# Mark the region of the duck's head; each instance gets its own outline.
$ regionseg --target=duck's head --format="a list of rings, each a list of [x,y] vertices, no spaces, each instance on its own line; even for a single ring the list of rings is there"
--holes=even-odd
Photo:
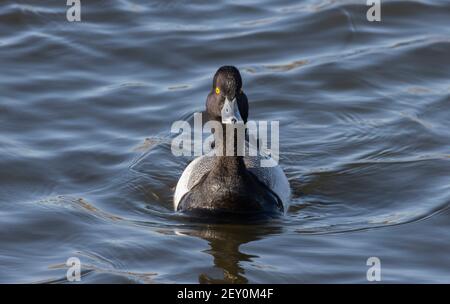
[[[224,124],[246,123],[248,118],[248,101],[246,96],[242,89],[242,79],[239,70],[233,66],[223,66],[218,69],[213,78],[213,82],[212,89],[207,98],[206,106],[206,110],[210,119],[218,121]]]

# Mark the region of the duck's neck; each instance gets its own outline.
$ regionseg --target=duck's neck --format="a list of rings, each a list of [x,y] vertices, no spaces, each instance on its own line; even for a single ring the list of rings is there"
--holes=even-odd
[[[233,158],[242,159],[245,152],[245,126],[237,126],[235,127],[230,125],[222,124],[222,136],[217,134],[215,137],[215,149],[222,152],[217,154],[224,157],[228,157]]]
[[[242,146],[246,143],[240,143],[237,138],[238,136],[235,128],[222,124],[222,129],[223,131],[221,135],[215,133],[215,142],[216,158],[215,165],[210,175],[214,176],[216,175],[221,176],[226,179],[227,176],[231,177],[235,177],[240,176],[245,172],[245,165],[243,157],[243,153],[246,150],[241,150],[242,152],[238,153],[239,151],[238,146]]]

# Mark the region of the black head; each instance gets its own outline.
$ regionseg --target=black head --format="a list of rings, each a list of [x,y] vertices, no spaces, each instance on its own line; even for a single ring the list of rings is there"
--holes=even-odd
[[[222,96],[226,97],[230,100],[235,99],[236,95],[242,88],[242,79],[239,71],[236,67],[232,66],[223,66],[218,69],[213,78],[213,90],[219,87],[220,92],[219,92]]]
[[[239,70],[233,66],[223,66],[218,69],[213,78],[213,83],[212,88],[207,98],[206,109],[210,119],[216,120],[223,123],[233,123],[242,122],[246,123],[248,118],[248,101],[246,96],[242,89],[242,79]]]

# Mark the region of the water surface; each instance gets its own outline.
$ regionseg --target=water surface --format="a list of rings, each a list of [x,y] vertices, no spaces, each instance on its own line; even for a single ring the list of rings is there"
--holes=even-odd
[[[326,1],[175,1],[82,1],[82,22],[67,22],[65,1],[1,1],[0,12],[0,282],[65,282],[67,258],[78,257],[82,263],[82,283],[106,282],[147,283],[247,282],[252,283],[365,283],[368,257],[375,256],[381,258],[383,282],[450,282],[450,68],[450,3],[446,1],[382,1],[382,23],[367,22],[365,0]],[[173,156],[170,152],[172,122],[183,119],[191,120],[195,112],[202,111],[215,69],[224,64],[234,64],[242,71],[244,89],[249,98],[251,120],[280,120],[281,165],[288,176],[293,193],[292,205],[285,217],[256,224],[224,224],[202,223],[172,212],[173,189],[190,158]]]

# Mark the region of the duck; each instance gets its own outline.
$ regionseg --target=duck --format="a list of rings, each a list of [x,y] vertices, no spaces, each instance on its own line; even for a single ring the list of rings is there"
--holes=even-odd
[[[222,216],[226,215],[253,216],[264,215],[275,216],[284,214],[287,210],[291,193],[288,180],[282,168],[268,155],[248,156],[236,154],[229,156],[225,153],[210,153],[196,158],[186,167],[178,181],[175,190],[173,203],[175,211],[189,214]],[[236,146],[235,132],[227,132],[227,125],[246,124],[249,116],[249,104],[247,96],[244,92],[241,74],[235,66],[221,66],[213,76],[212,87],[207,97],[205,114],[208,120],[215,121],[221,124],[224,130],[222,134],[214,137],[213,152],[225,148],[227,140],[233,140]],[[273,165],[261,167],[261,161],[263,157],[269,162],[273,161]]]

